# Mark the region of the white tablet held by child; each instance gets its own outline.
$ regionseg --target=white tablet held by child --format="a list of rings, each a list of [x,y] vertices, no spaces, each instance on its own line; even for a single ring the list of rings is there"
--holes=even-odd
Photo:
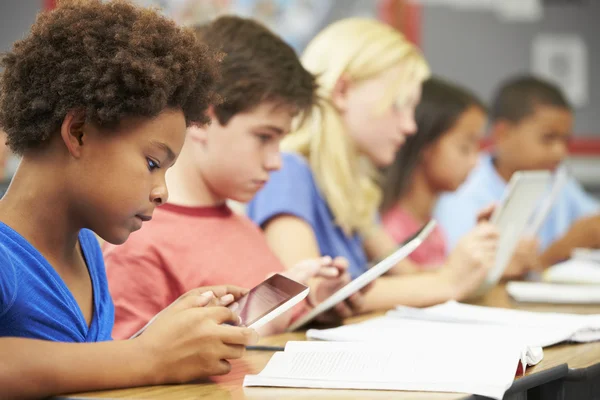
[[[280,315],[284,313],[300,302],[308,295],[309,291],[308,287],[282,275],[275,274],[250,290],[247,294],[240,298],[237,302],[238,306],[236,310],[241,319],[241,325],[256,329],[261,327]]]
[[[432,231],[436,224],[436,221],[431,220],[412,236],[405,241],[398,250],[380,262],[340,289],[294,323],[288,329],[288,331],[296,330],[312,320],[320,314],[332,308],[339,303],[343,301],[388,271],[398,263],[412,253],[415,249],[419,247]]]
[[[498,228],[500,234],[497,251],[496,261],[479,288],[474,293],[474,297],[483,295],[491,288],[496,285],[501,278],[511,259],[518,244],[530,223],[535,210],[543,196],[549,189],[552,178],[551,172],[545,171],[519,171],[514,173],[505,191],[503,199],[492,215],[490,222]]]

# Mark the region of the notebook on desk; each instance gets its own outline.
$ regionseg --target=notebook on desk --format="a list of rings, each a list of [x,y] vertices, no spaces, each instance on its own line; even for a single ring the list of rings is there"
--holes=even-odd
[[[481,341],[473,343],[448,339],[426,343],[414,343],[400,341],[371,343],[362,342],[288,342],[284,352],[275,353],[265,368],[257,375],[247,375],[244,380],[244,386],[294,387],[301,388],[396,390],[440,392],[453,392],[475,394],[501,399],[514,380],[516,368],[519,363],[536,363],[541,359],[541,350],[522,348],[515,346],[498,346],[490,348]]]
[[[561,284],[537,282],[509,282],[506,287],[508,294],[515,300],[519,302],[534,303],[557,304],[574,304],[585,305],[600,304],[600,285]]]
[[[574,257],[569,260],[557,264],[547,269],[542,275],[543,281],[554,283],[587,284],[592,284],[596,285],[600,284],[600,262],[594,261],[592,258]]]

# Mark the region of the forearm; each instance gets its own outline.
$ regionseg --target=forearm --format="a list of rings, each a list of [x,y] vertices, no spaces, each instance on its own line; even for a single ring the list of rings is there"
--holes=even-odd
[[[60,343],[38,340],[15,338],[0,338],[0,345],[0,386],[2,390],[3,398],[37,398],[60,394],[147,385],[161,381],[153,373],[153,365],[149,351],[141,351],[135,341],[121,341],[94,343]]]
[[[569,241],[567,237],[563,237],[553,243],[544,251],[540,257],[541,266],[545,269],[555,264],[565,260],[571,257],[571,253],[575,246]]]
[[[398,305],[402,305],[416,307],[425,307],[441,303],[456,298],[456,292],[448,279],[438,272],[424,272],[417,274],[385,276],[377,279],[374,284],[373,288],[365,294],[365,311],[387,310],[393,308]]]

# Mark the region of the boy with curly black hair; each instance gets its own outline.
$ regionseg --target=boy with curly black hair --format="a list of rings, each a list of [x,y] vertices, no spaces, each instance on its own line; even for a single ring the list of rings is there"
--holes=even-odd
[[[223,305],[242,295],[244,290],[233,287],[200,288],[175,302],[137,339],[119,342],[111,342],[114,313],[100,249],[92,231],[109,243],[122,243],[152,215],[154,209],[167,201],[165,172],[175,161],[183,145],[187,124],[206,122],[205,111],[214,100],[213,85],[217,77],[218,59],[190,33],[151,10],[139,8],[119,0],[108,3],[98,0],[64,1],[56,10],[39,16],[28,37],[18,42],[2,61],[4,71],[0,80],[0,125],[7,133],[9,147],[23,158],[11,185],[0,204],[0,385],[3,397],[38,397],[68,392],[186,381],[229,371],[228,359],[241,357],[245,346],[257,338],[253,330],[222,324],[239,318]]]

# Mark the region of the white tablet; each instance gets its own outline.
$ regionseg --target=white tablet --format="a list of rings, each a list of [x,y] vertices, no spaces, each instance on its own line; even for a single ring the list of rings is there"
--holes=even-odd
[[[236,312],[241,317],[241,325],[256,329],[261,327],[280,315],[284,313],[300,302],[308,295],[309,291],[308,287],[280,274],[275,274],[252,289],[237,301],[238,305]]]
[[[550,186],[552,177],[551,173],[547,171],[521,171],[514,173],[505,191],[503,199],[494,212],[490,221],[498,228],[500,234],[495,265],[491,268],[482,284],[474,293],[474,297],[483,295],[500,280],[512,257],[518,243],[521,239],[540,201]]]
[[[526,229],[525,233],[530,236],[536,236],[541,228],[560,194],[569,180],[569,175],[566,167],[563,165],[557,169],[557,170],[553,175],[553,183],[550,191],[536,211],[533,219]]]
[[[368,284],[388,271],[398,263],[412,253],[415,249],[421,245],[436,225],[435,221],[431,220],[412,236],[405,241],[398,250],[353,280],[333,294],[299,319],[288,328],[288,331],[292,331],[301,327],[313,319],[320,314],[332,308],[352,295],[360,290]]]

